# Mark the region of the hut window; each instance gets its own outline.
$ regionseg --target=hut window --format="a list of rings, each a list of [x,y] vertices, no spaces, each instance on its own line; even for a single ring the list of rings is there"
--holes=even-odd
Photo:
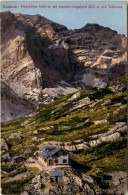
[[[63,159],[63,163],[67,163],[67,160],[65,159]]]
[[[58,159],[57,160],[56,158],[55,163],[58,163]]]

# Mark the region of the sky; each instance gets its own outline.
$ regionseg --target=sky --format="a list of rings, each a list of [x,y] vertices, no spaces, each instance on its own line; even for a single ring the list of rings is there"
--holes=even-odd
[[[69,1],[71,2],[65,1],[22,1],[11,2],[3,1],[1,4],[1,11],[10,11],[13,13],[29,14],[32,15],[38,14],[43,16],[53,21],[61,24],[64,25],[70,29],[77,29],[81,28],[87,24],[88,23],[96,23],[103,26],[108,27],[112,29],[117,31],[120,34],[127,34],[127,6],[126,2],[116,2],[112,1],[107,2],[107,1],[102,2],[92,1]],[[59,6],[85,6],[85,8],[59,8]],[[37,8],[21,8],[21,5],[27,6],[31,5],[32,6],[37,6]],[[17,8],[4,8],[4,6],[17,6]],[[46,8],[39,8],[39,5],[44,6],[46,6]],[[106,6],[106,8],[101,8],[101,6]],[[94,8],[89,8],[90,5],[94,6],[92,7]],[[57,8],[53,8],[53,6],[56,6],[57,4]],[[113,6],[117,6],[114,9]],[[47,7],[50,6],[50,8]],[[96,7],[99,6],[99,8]],[[117,8],[120,7],[122,8]]]

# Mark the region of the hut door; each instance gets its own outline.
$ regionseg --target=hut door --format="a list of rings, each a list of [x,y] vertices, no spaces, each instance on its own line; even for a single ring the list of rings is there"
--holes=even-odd
[[[50,182],[54,182],[53,178],[51,176],[50,178]]]
[[[49,165],[53,165],[53,160],[51,158],[49,161]]]
[[[56,177],[56,182],[58,182],[58,177]]]

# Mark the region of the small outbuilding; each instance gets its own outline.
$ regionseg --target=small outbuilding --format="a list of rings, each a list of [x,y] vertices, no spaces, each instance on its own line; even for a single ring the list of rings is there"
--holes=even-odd
[[[24,159],[24,157],[22,156],[16,156],[12,157],[12,163],[19,163],[23,161]]]
[[[50,182],[62,182],[63,180],[64,173],[61,171],[51,171],[49,172],[50,178]]]

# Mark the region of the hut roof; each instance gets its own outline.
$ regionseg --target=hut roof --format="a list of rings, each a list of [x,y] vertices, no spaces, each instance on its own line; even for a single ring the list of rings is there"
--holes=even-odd
[[[49,173],[51,176],[58,177],[56,176],[60,177],[64,176],[64,173],[61,171],[50,171]]]

